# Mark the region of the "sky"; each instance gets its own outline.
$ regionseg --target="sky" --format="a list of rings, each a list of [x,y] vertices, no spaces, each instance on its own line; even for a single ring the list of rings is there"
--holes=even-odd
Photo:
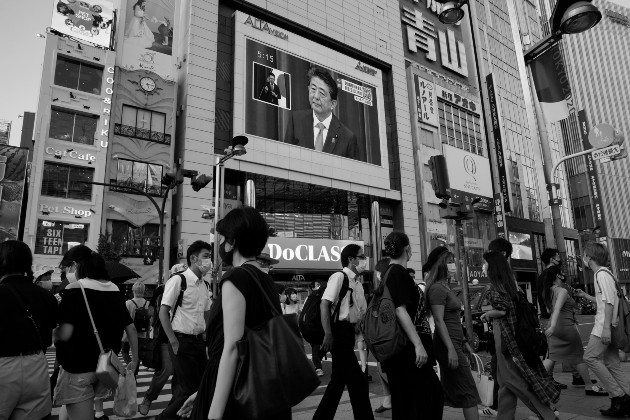
[[[42,63],[46,40],[35,35],[39,33],[46,34],[46,29],[50,24],[53,5],[57,2],[53,0],[0,0],[2,4],[2,13],[0,13],[0,38],[2,42],[1,54],[3,59],[0,68],[0,91],[2,95],[0,102],[0,119],[7,119],[13,123],[10,141],[11,145],[19,145],[21,133],[22,119],[17,117],[25,112],[36,112],[41,78]],[[626,7],[630,7],[630,0],[608,0]],[[20,66],[13,66],[8,64],[19,61]]]

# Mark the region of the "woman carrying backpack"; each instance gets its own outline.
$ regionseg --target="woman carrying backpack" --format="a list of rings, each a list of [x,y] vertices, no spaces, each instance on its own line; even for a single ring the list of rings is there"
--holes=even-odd
[[[385,253],[391,258],[389,266],[383,275],[383,282],[377,293],[382,293],[384,287],[388,288],[396,309],[396,319],[409,340],[405,348],[396,356],[382,362],[382,369],[387,374],[391,395],[392,419],[396,420],[425,418],[430,419],[441,419],[443,411],[443,393],[437,376],[433,368],[435,361],[430,331],[421,330],[419,335],[415,325],[428,324],[419,291],[407,270],[407,264],[412,254],[408,236],[401,232],[392,232],[385,240]]]
[[[518,321],[515,302],[519,299],[526,299],[519,290],[508,262],[500,252],[486,252],[483,257],[488,267],[487,271],[491,286],[489,296],[493,309],[482,315],[482,320],[492,319],[497,360],[497,380],[499,384],[499,402],[497,419],[502,420],[514,419],[518,398],[542,420],[552,420],[557,417],[550,405],[558,401],[561,392],[555,387],[552,377],[548,374],[539,358],[528,364],[516,342],[515,334]]]
[[[141,282],[135,282],[132,287],[134,298],[126,301],[125,305],[133,321],[136,328],[139,343],[143,339],[147,338],[147,332],[151,322],[140,322],[140,316],[136,317],[136,311],[141,308],[148,312],[148,301],[144,299],[145,285]],[[131,362],[130,347],[129,341],[125,332],[122,339],[121,351],[123,360],[127,364]],[[138,362],[134,373],[137,377],[140,365]]]

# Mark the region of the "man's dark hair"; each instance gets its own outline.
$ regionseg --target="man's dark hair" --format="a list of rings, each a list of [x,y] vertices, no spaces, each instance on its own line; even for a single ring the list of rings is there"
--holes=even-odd
[[[341,253],[341,262],[343,267],[347,267],[349,263],[349,258],[353,258],[357,256],[362,247],[357,244],[350,244],[343,248],[343,249]]]
[[[259,256],[265,248],[269,235],[269,228],[267,223],[261,214],[254,208],[245,206],[231,210],[217,225],[216,231],[225,237],[228,242],[234,245],[239,252],[243,257],[250,258]]]
[[[547,265],[549,264],[551,259],[560,253],[559,252],[558,250],[554,248],[547,248],[542,252],[541,257],[541,259],[544,264]]]
[[[382,277],[382,275],[386,272],[385,271],[390,264],[390,258],[385,258],[380,260],[379,260],[375,266],[375,271],[380,273]]]
[[[32,280],[33,275],[32,268],[33,258],[32,253],[28,245],[21,241],[15,240],[7,240],[7,241],[0,243],[0,275],[11,274],[25,274],[30,282]]]
[[[274,77],[275,80],[275,74],[271,72],[269,74],[268,72],[267,78],[270,76]]]
[[[506,258],[510,258],[512,254],[513,250],[513,246],[507,239],[499,237],[493,240],[489,243],[488,250],[491,251],[500,252],[504,253]]]
[[[312,78],[316,77],[320,79],[329,87],[331,99],[333,100],[337,100],[338,94],[338,87],[336,81],[328,71],[321,68],[316,67],[312,67],[307,74],[309,86]]]
[[[211,245],[204,241],[198,240],[197,240],[190,245],[187,251],[187,253],[186,257],[189,268],[191,264],[190,257],[194,255],[194,256],[198,256],[198,255],[201,251],[205,249],[209,251],[213,251]]]
[[[86,257],[77,262],[78,263],[76,274],[77,279],[88,278],[96,280],[109,280],[109,275],[107,271],[104,258],[96,252],[92,252],[90,256]]]

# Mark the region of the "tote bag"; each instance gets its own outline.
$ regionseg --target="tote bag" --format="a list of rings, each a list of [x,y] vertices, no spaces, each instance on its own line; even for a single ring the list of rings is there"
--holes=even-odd
[[[472,371],[472,373],[476,386],[482,404],[488,407],[493,406],[493,398],[494,380],[484,371],[484,367],[481,359],[478,355],[473,353],[472,355],[476,362],[477,371]]]

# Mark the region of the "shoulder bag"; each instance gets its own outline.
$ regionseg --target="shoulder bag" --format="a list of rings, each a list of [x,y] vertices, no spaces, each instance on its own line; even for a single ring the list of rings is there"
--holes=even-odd
[[[283,315],[278,312],[267,292],[260,283],[254,268],[243,264],[242,268],[247,271],[269,305],[274,317],[253,328],[245,328],[244,337],[236,343],[238,355],[237,367],[232,392],[235,403],[235,418],[246,419],[271,418],[278,413],[288,409],[302,401],[316,389],[320,383],[312,364],[305,354],[302,339],[299,333],[297,314]]]
[[[110,349],[104,349],[93,318],[82,281],[83,280],[78,280],[85,302],[92,326],[99,346],[100,352],[96,369],[96,375],[98,380],[107,388],[112,389],[116,389],[118,385],[119,375],[124,373],[124,367],[115,353]]]

